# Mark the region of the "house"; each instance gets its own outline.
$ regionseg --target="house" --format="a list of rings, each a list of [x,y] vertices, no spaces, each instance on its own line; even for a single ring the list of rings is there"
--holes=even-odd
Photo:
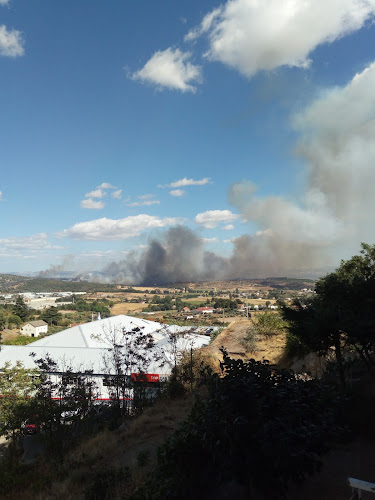
[[[48,329],[48,325],[45,321],[41,320],[37,320],[35,321],[31,321],[27,323],[22,327],[20,331],[21,335],[23,335],[31,337],[38,337],[43,333],[47,333]]]
[[[212,314],[214,312],[214,308],[212,307],[200,307],[194,310],[195,311],[199,314]]]

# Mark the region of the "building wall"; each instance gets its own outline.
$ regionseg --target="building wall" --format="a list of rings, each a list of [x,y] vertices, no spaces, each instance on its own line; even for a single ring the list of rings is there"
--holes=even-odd
[[[38,337],[43,333],[47,333],[48,329],[48,325],[41,326],[35,327],[34,326],[30,324],[26,324],[21,329],[21,334],[26,336],[33,337]]]

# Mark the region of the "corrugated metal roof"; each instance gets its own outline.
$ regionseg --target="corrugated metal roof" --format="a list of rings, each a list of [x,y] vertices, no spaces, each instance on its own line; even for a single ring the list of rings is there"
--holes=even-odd
[[[28,368],[35,368],[35,363],[30,355],[33,351],[37,358],[44,358],[47,354],[58,363],[59,371],[64,371],[70,366],[74,370],[92,370],[98,374],[107,372],[104,368],[104,358],[108,353],[114,342],[121,345],[121,338],[123,331],[129,332],[135,328],[141,328],[143,332],[152,334],[155,345],[155,352],[162,357],[164,362],[152,362],[148,370],[150,373],[169,374],[173,365],[173,350],[170,338],[170,333],[182,333],[177,339],[177,350],[182,350],[201,347],[209,343],[209,337],[193,333],[194,328],[188,327],[182,327],[174,325],[166,325],[150,321],[123,315],[112,317],[76,326],[41,339],[25,346],[1,346],[0,355],[0,367],[8,361],[13,364],[19,360]]]

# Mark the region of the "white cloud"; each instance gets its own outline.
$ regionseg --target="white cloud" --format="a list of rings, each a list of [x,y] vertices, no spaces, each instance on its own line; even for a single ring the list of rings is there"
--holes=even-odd
[[[143,200],[145,201],[136,202],[126,203],[126,206],[132,207],[141,206],[150,206],[156,204],[160,204],[160,201],[158,200]]]
[[[9,0],[0,0],[0,5],[7,5],[9,2]]]
[[[146,200],[154,197],[156,195],[150,194],[143,194],[145,195],[141,195],[137,197],[142,200]]]
[[[142,232],[151,229],[164,227],[181,223],[181,219],[172,217],[162,218],[145,214],[140,214],[136,216],[131,216],[121,219],[116,220],[104,218],[78,223],[70,228],[65,230],[57,235],[61,237],[68,237],[76,239],[97,241],[112,240],[121,240],[137,236]]]
[[[221,14],[222,8],[220,7],[215,9],[205,16],[202,21],[200,26],[195,28],[188,33],[185,37],[185,41],[191,41],[196,39],[209,30],[213,24],[216,18]]]
[[[0,201],[4,200],[3,199],[3,194],[1,190],[0,192]]]
[[[189,62],[191,55],[189,52],[184,53],[178,49],[169,48],[163,51],[157,51],[149,60],[142,69],[133,73],[132,78],[136,80],[153,84],[160,88],[164,88],[179,90],[183,92],[195,92],[196,88],[192,83],[201,83],[201,68]]]
[[[185,193],[185,191],[180,189],[175,189],[177,190],[172,190],[168,193],[172,196],[176,197],[180,197],[184,195]]]
[[[105,205],[104,202],[100,201],[96,201],[91,198],[87,198],[89,199],[82,200],[79,205],[83,208],[88,209],[100,209],[104,208]]]
[[[341,37],[360,29],[369,20],[373,20],[375,12],[375,4],[373,0],[327,0],[323,3],[315,0],[269,0],[265,1],[253,0],[231,0],[207,14],[203,19],[201,25],[188,33],[185,39],[192,40],[204,34],[208,35],[209,47],[206,56],[213,61],[218,61],[236,69],[243,74],[250,77],[260,70],[270,70],[285,65],[305,68],[310,64],[309,56],[315,48],[324,43],[330,43]]]
[[[107,194],[102,188],[98,188],[86,194],[85,193],[85,197],[90,198],[103,198]]]
[[[117,190],[111,193],[111,197],[115,199],[121,199],[122,193],[122,189],[118,189],[120,190]]]
[[[193,185],[203,185],[207,184],[211,182],[211,179],[207,177],[203,178],[199,180],[189,179],[185,177],[181,179],[180,179],[169,184],[163,185],[158,185],[159,188],[176,188]]]
[[[221,223],[228,223],[237,219],[241,216],[237,214],[233,214],[230,210],[211,210],[201,213],[197,214],[195,218],[195,223],[202,225],[206,228],[212,229],[217,227]]]
[[[116,189],[116,187],[109,183],[103,182],[102,184],[98,186],[98,189]]]
[[[35,251],[49,249],[60,249],[64,247],[52,245],[49,242],[49,236],[45,233],[40,233],[38,234],[26,237],[16,237],[0,238],[0,251],[3,252],[7,250],[17,251],[22,250]]]
[[[226,225],[221,229],[226,230],[232,230],[236,227],[232,224],[228,224]]]
[[[0,55],[5,56],[13,57],[22,56],[24,53],[23,42],[21,32],[16,30],[8,30],[5,25],[0,25]]]
[[[217,242],[218,240],[218,239],[214,237],[215,238],[202,238],[202,241],[205,243],[210,243]]]

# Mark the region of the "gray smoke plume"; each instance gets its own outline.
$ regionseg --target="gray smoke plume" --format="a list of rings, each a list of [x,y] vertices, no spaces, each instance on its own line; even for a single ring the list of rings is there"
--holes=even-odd
[[[302,111],[293,117],[292,125],[299,136],[294,153],[302,160],[305,170],[306,183],[297,199],[287,199],[280,196],[261,197],[257,193],[257,187],[251,182],[233,184],[229,191],[229,202],[242,213],[242,218],[258,228],[255,234],[246,234],[234,240],[233,254],[228,258],[224,258],[204,250],[203,240],[189,229],[179,226],[169,229],[164,236],[152,240],[141,254],[131,253],[122,261],[109,264],[102,272],[107,281],[147,285],[197,281],[282,275],[293,276],[298,271],[306,276],[313,269],[337,265],[341,258],[347,258],[359,251],[361,241],[375,243],[375,91],[375,62],[361,73],[356,75],[347,86],[326,91]]]
[[[375,92],[375,62],[358,75],[345,87],[333,89],[323,94],[304,110],[293,117],[293,127],[300,135],[294,152],[305,162],[307,174],[306,185],[298,200],[290,200],[276,196],[263,198],[257,195],[257,188],[252,182],[245,182],[232,185],[229,191],[229,202],[241,212],[244,219],[260,228],[254,235],[245,235],[235,240],[232,256],[226,259],[204,251],[202,240],[184,227],[171,228],[164,239],[152,241],[141,257],[117,265],[117,270],[123,266],[127,271],[128,277],[136,278],[136,282],[149,284],[212,279],[244,278],[268,275],[294,275],[297,269],[303,271],[339,264],[339,258],[347,258],[358,252],[361,241],[372,243],[375,239]],[[110,276],[116,280],[116,273],[111,272]]]
[[[152,239],[146,249],[139,255],[132,253],[125,259],[119,262],[109,264],[102,272],[109,281],[148,285],[159,285],[176,282],[188,282],[209,279],[224,272],[220,269],[225,260],[211,253],[204,250],[202,239],[189,229],[182,226],[171,227],[159,240]]]
[[[72,269],[72,265],[74,260],[74,255],[64,255],[61,264],[53,265],[47,269],[39,272],[37,277],[46,278],[51,278],[62,277],[64,273],[68,272]]]

